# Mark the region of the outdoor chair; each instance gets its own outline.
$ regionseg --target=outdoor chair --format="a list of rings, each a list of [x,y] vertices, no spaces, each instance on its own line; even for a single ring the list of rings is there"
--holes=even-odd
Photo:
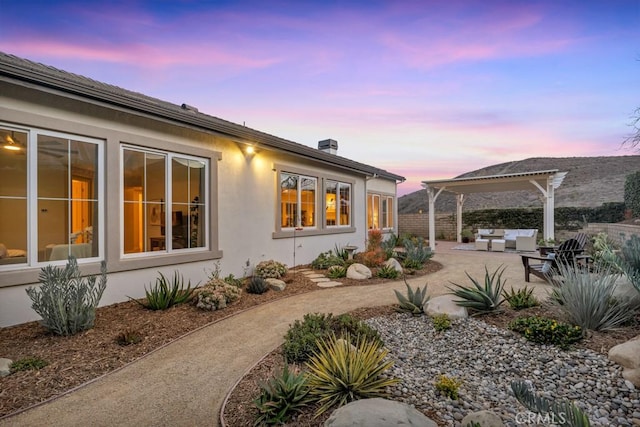
[[[521,255],[522,262],[525,272],[525,281],[530,283],[530,275],[532,274],[544,280],[553,285],[559,285],[563,279],[559,275],[557,266],[560,264],[571,267],[575,266],[575,257],[582,254],[585,248],[581,248],[578,240],[571,238],[562,243],[559,247],[545,257]]]

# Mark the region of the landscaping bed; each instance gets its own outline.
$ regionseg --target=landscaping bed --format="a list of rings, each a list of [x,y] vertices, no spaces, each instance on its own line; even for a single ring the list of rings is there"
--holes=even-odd
[[[97,308],[95,327],[72,336],[57,336],[47,332],[37,321],[0,329],[0,357],[16,361],[27,357],[43,359],[48,365],[38,370],[25,370],[0,378],[0,418],[63,393],[130,363],[192,331],[251,307],[296,294],[313,291],[320,292],[325,291],[301,274],[290,273],[284,279],[288,286],[281,292],[269,291],[260,295],[243,292],[241,298],[224,309],[211,312],[200,310],[189,304],[175,306],[165,310],[154,311],[146,309],[132,301]],[[391,281],[387,279],[373,278],[363,282],[347,279],[340,279],[344,286],[364,286]],[[124,333],[142,338],[139,343],[124,346],[117,343],[118,336]],[[441,264],[430,260],[424,268],[415,272],[416,277],[440,270]]]

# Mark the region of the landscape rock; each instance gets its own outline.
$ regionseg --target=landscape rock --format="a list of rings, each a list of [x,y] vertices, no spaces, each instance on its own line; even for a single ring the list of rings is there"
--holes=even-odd
[[[372,427],[405,426],[438,427],[435,422],[414,408],[404,403],[378,398],[357,400],[339,408],[332,413],[325,423],[325,427]]]
[[[612,361],[618,364],[624,368],[623,377],[637,387],[640,387],[640,335],[624,343],[615,346],[610,349],[607,357]]]
[[[454,301],[455,296],[447,294],[432,298],[428,301],[425,307],[425,313],[431,317],[443,314],[445,314],[451,319],[463,319],[468,317],[467,308],[458,306]]]
[[[400,273],[404,272],[403,271],[403,269],[399,261],[394,258],[390,258],[383,264],[386,266],[390,266]]]
[[[366,280],[372,277],[372,273],[370,269],[366,266],[358,263],[354,263],[347,269],[347,273],[346,277],[350,279],[359,280]]]
[[[10,367],[12,363],[12,360],[4,358],[0,358],[0,377],[3,377],[8,376],[11,372]]]
[[[616,299],[623,300],[636,300],[640,301],[640,295],[639,293],[626,276],[619,276],[614,283],[616,287],[613,295]]]
[[[267,278],[266,281],[269,286],[269,288],[275,291],[284,291],[286,287],[286,283],[283,281],[278,279],[272,278]]]
[[[482,410],[484,411],[473,412],[466,415],[462,420],[462,426],[466,426],[473,422],[477,423],[482,427],[503,427],[504,425],[500,417],[496,414],[492,412],[487,410]]]

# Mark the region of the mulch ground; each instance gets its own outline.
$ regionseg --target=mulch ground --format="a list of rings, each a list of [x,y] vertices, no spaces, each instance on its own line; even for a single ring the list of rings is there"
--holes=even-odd
[[[37,322],[32,322],[0,329],[0,358],[7,358],[15,361],[26,358],[40,358],[49,364],[41,369],[16,372],[0,379],[0,418],[61,394],[128,364],[192,331],[249,308],[291,295],[322,290],[303,275],[289,273],[284,279],[288,286],[281,292],[269,291],[261,295],[243,293],[241,299],[222,310],[210,312],[200,310],[191,305],[179,305],[163,311],[150,311],[133,301],[114,304],[97,309],[94,328],[69,337],[62,337],[51,334]],[[344,286],[364,286],[391,281],[387,279],[372,278],[365,282],[346,279],[340,279]],[[138,335],[141,339],[139,343],[121,346],[117,341],[120,334]],[[430,260],[423,270],[415,271],[416,276],[425,275],[440,269],[442,265]]]

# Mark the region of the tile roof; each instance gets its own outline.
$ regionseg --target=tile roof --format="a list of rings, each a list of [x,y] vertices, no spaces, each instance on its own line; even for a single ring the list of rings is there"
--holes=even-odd
[[[193,127],[255,144],[260,147],[283,152],[368,175],[376,175],[382,178],[403,182],[405,178],[387,171],[333,154],[326,153],[311,147],[281,138],[202,113],[185,104],[181,105],[174,104],[139,93],[108,84],[9,54],[0,52],[0,80],[8,80],[34,84],[60,93],[74,95],[90,101],[125,109],[138,114],[168,120],[178,125]]]

